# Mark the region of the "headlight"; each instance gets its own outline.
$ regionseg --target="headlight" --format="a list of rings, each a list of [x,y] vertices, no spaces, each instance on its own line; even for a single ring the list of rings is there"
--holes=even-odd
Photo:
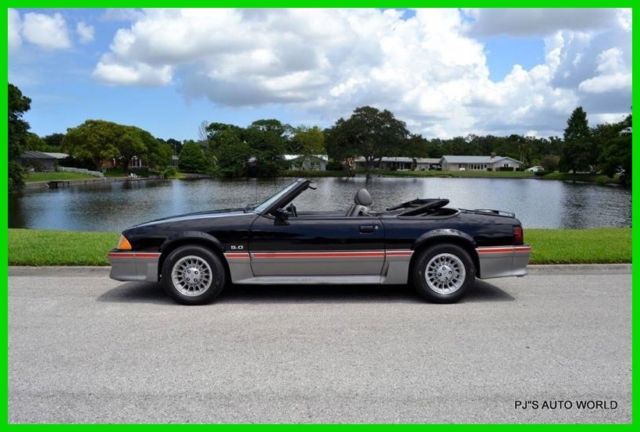
[[[131,244],[130,243],[127,238],[123,235],[121,235],[118,242],[117,249],[120,250],[131,250],[132,248]]]

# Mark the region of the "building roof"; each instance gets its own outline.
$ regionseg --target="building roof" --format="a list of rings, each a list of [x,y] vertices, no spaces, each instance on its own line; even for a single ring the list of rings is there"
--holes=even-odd
[[[294,154],[284,154],[283,156],[284,160],[289,161],[295,160],[300,158],[307,157],[307,156],[311,157],[325,161],[328,161],[328,155],[318,154],[314,155]]]
[[[29,151],[24,151],[21,156],[22,159],[54,159],[58,160],[61,159],[65,159],[69,157],[69,155],[65,153],[51,152]]]
[[[455,155],[445,155],[441,158],[449,163],[460,163],[483,164],[491,164],[505,159],[509,159],[516,162],[521,163],[523,162],[517,160],[510,157],[505,157],[496,155],[495,157],[489,156],[477,156]]]
[[[439,164],[441,160],[440,158],[425,158],[409,157],[405,157],[399,156],[401,157],[382,157],[380,162],[393,162],[412,163],[417,162],[415,163],[430,164]],[[361,156],[355,159],[356,162],[364,162],[365,158]]]
[[[382,157],[380,162],[397,162],[412,163],[415,159],[411,157]],[[365,158],[362,156],[360,156],[356,158],[355,159],[356,162],[365,162]]]
[[[56,159],[56,158],[46,153],[37,151],[26,151],[22,153],[21,158],[24,159]]]
[[[44,153],[46,155],[48,155],[55,158],[56,159],[65,159],[69,157],[69,155],[65,153],[57,152],[41,152]]]

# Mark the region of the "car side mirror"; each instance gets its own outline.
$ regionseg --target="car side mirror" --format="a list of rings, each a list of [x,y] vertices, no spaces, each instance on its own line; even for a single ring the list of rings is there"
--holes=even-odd
[[[278,208],[273,211],[273,215],[274,215],[276,219],[276,223],[286,223],[289,217],[289,215],[285,209],[282,208]]]

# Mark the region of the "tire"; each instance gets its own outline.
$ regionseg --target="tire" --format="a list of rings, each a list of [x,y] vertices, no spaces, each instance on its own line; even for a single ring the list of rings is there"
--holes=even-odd
[[[176,302],[187,305],[199,305],[211,302],[222,292],[226,283],[226,274],[225,269],[219,257],[207,248],[194,245],[186,245],[173,250],[165,259],[162,268],[162,285],[167,294],[173,298]]]
[[[457,245],[446,243],[429,247],[419,254],[412,267],[412,282],[418,293],[431,302],[440,303],[453,303],[462,298],[475,281],[475,267],[471,258],[465,250]]]

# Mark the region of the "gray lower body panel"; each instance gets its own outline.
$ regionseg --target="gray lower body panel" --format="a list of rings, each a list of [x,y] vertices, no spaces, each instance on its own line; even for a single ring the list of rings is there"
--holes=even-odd
[[[158,282],[158,266],[160,253],[134,252],[111,252],[108,256],[111,266],[110,278],[121,281],[135,281]]]
[[[479,262],[480,266],[479,271],[479,278],[484,279],[506,277],[518,277],[526,275],[531,250],[530,246],[502,246],[498,247],[481,247],[476,249],[478,254]]]
[[[379,251],[305,252],[228,252],[224,254],[229,266],[232,282],[238,284],[403,284],[407,282],[409,264],[413,250],[392,251],[378,250]]]

